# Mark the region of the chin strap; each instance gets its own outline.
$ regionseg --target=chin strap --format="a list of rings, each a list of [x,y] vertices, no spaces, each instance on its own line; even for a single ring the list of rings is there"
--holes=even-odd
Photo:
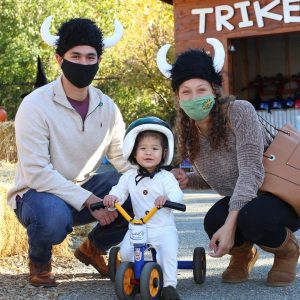
[[[136,175],[135,179],[136,185],[144,178],[149,177],[151,180],[155,175],[156,174],[161,171],[162,167],[163,166],[157,166],[154,171],[150,173],[151,172],[149,172],[144,168],[140,166],[139,167],[138,171],[138,175]]]

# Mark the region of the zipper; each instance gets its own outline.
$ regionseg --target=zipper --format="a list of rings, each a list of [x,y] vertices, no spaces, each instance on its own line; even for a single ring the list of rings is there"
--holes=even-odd
[[[85,128],[85,122],[88,117],[93,113],[95,112],[98,107],[102,107],[103,106],[103,102],[100,100],[99,104],[88,114],[86,116],[84,120],[83,121],[81,117],[82,123],[82,132],[84,132]]]

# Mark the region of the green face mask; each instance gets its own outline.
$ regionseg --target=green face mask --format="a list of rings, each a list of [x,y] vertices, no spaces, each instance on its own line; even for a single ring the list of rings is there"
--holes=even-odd
[[[196,121],[199,121],[205,119],[209,114],[215,102],[215,96],[211,94],[211,95],[204,96],[200,96],[190,100],[179,101],[179,105],[188,116],[192,119]]]

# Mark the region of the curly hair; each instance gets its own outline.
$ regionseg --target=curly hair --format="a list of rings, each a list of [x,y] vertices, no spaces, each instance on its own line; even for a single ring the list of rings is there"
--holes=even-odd
[[[93,47],[96,51],[99,58],[103,52],[103,36],[102,32],[95,22],[89,19],[81,18],[74,18],[62,24],[57,33],[59,37],[57,44],[56,53],[62,57],[68,50],[76,46],[83,45],[87,45]]]
[[[179,106],[179,101],[176,101],[176,107],[177,115],[175,127],[175,133],[178,139],[178,161],[188,158],[192,163],[199,152],[200,146],[199,140],[201,136],[201,134],[198,129],[195,121],[189,118]],[[222,143],[227,149],[227,140],[229,124],[228,115],[229,104],[236,99],[232,96],[222,97],[221,93],[219,88],[213,87],[216,97],[215,105],[213,107],[210,114],[209,128],[207,134],[211,149],[217,149]]]

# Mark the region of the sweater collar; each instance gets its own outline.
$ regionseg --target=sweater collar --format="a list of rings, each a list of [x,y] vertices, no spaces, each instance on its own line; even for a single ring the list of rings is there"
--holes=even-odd
[[[62,82],[62,76],[59,76],[54,82],[53,93],[54,91],[53,101],[54,101],[68,108],[73,109],[74,109],[68,100],[63,87]],[[89,112],[94,110],[97,106],[101,106],[103,95],[102,97],[102,93],[100,90],[98,91],[90,85],[88,88],[89,100]]]

